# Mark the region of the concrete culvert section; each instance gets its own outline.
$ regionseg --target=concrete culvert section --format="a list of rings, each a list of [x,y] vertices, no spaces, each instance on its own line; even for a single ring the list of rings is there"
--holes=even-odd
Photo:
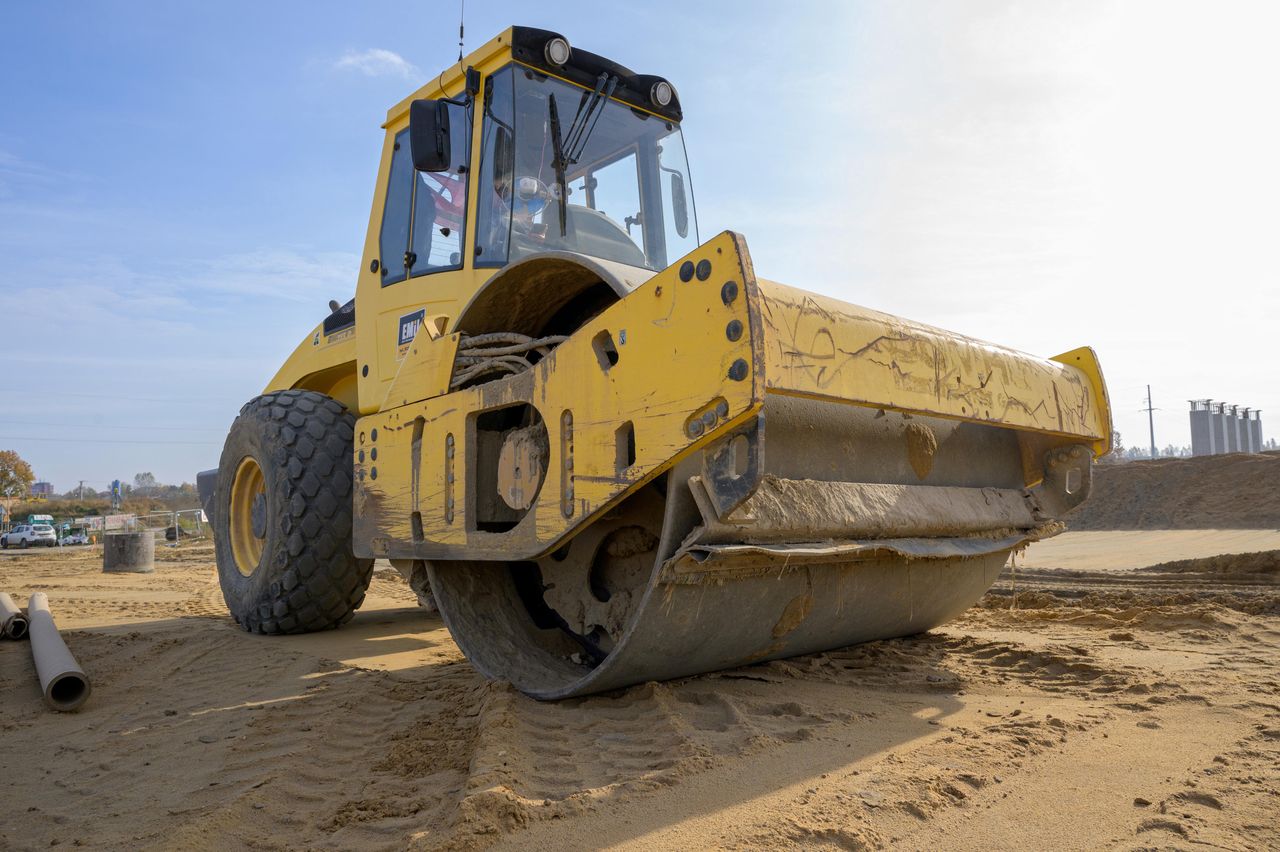
[[[44,698],[50,708],[64,712],[77,710],[89,697],[91,690],[90,682],[64,642],[53,619],[46,594],[37,592],[31,595],[28,605],[32,654]]]
[[[88,697],[90,690],[89,682],[83,674],[75,672],[67,672],[53,679],[46,691],[46,700],[54,709],[66,711],[77,709]]]
[[[154,569],[154,559],[155,541],[153,532],[148,531],[115,533],[106,535],[104,540],[103,569],[104,573],[152,573]]]
[[[25,616],[20,616],[9,621],[5,628],[5,635],[9,638],[16,640],[26,639],[28,635],[28,622]]]
[[[28,620],[26,615],[21,612],[9,594],[0,592],[0,635],[17,640],[25,638],[28,633]]]

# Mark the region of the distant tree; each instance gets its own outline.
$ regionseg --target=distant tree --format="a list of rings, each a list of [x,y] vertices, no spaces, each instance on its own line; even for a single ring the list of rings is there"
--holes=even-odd
[[[134,481],[134,488],[141,493],[146,493],[156,488],[158,483],[154,475],[149,472],[135,474]]]
[[[2,450],[0,454],[0,497],[21,497],[26,495],[35,478],[32,468],[13,450]]]
[[[1112,447],[1110,452],[1100,458],[1099,461],[1106,464],[1115,464],[1125,461],[1125,449],[1122,442],[1121,433],[1116,430],[1112,430]]]

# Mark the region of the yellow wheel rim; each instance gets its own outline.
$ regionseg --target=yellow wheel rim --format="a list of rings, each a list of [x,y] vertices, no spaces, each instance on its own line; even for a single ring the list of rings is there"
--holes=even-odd
[[[261,560],[264,548],[266,521],[266,496],[265,481],[261,468],[253,458],[248,457],[242,460],[236,471],[230,493],[230,538],[237,569],[244,576],[250,576],[257,568]],[[255,524],[255,513],[259,520]]]

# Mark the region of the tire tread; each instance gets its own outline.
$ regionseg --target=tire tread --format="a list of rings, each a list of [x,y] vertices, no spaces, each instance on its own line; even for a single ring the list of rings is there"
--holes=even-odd
[[[351,469],[355,417],[340,402],[314,391],[288,390],[264,394],[243,405],[233,431],[239,426],[260,431],[271,448],[271,459],[259,459],[260,466],[272,465],[274,476],[268,476],[269,498],[281,510],[275,513],[275,528],[266,540],[268,549],[257,571],[271,571],[272,582],[259,584],[255,599],[242,601],[223,584],[224,596],[235,620],[248,631],[266,634],[304,633],[335,628],[349,621],[364,599],[372,573],[373,561],[357,559],[352,552],[352,478],[345,472]],[[226,476],[228,458],[225,450],[218,488],[231,486]],[[233,563],[228,569],[239,574]],[[220,561],[220,577],[225,573]]]

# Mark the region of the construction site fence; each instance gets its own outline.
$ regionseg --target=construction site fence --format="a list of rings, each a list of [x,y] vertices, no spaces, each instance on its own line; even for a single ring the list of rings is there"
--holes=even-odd
[[[212,534],[212,529],[201,509],[174,510],[135,514],[124,514],[78,518],[55,519],[54,526],[61,538],[64,524],[85,529],[96,544],[105,533],[153,531],[160,540],[177,541],[187,538],[203,538]],[[24,519],[0,521],[0,533],[7,532],[14,527],[25,523]]]

